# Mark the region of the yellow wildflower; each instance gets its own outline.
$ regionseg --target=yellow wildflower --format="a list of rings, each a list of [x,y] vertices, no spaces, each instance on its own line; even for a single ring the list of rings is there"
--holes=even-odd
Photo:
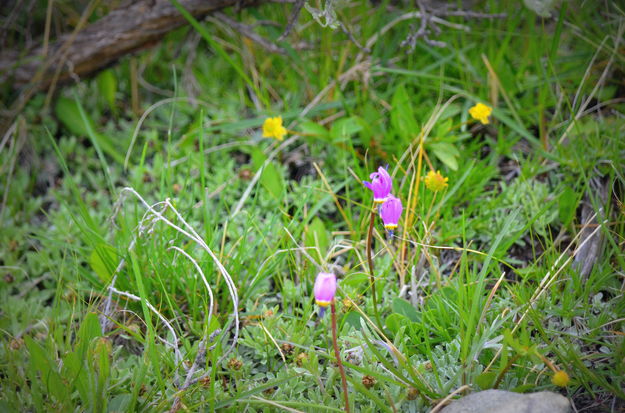
[[[443,177],[440,171],[436,171],[430,170],[425,178],[425,184],[428,189],[435,192],[445,189],[448,185],[448,177]]]
[[[558,370],[554,375],[552,378],[552,383],[557,386],[560,387],[566,387],[570,380],[569,376],[566,372],[562,370]]]
[[[492,108],[482,103],[478,103],[469,109],[469,113],[473,119],[480,121],[481,123],[485,125],[489,123],[488,117],[492,114]]]
[[[268,118],[264,121],[263,126],[263,137],[272,138],[282,141],[284,136],[287,132],[286,128],[282,124],[282,119],[279,115],[278,117]]]

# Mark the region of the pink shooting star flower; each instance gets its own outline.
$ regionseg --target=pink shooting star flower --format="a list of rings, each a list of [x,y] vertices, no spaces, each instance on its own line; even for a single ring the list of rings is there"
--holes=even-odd
[[[384,227],[392,234],[393,230],[397,228],[399,219],[402,213],[403,209],[402,205],[401,200],[389,194],[386,200],[380,207],[380,215],[384,223]]]
[[[314,295],[316,303],[321,307],[319,314],[321,318],[325,311],[326,307],[330,305],[334,299],[337,287],[336,276],[332,273],[320,272],[317,276],[314,286]]]
[[[363,184],[369,189],[373,191],[374,199],[374,203],[379,204],[383,203],[389,195],[391,191],[392,187],[392,179],[384,167],[379,167],[378,172],[371,173],[370,176],[371,182],[363,181]]]

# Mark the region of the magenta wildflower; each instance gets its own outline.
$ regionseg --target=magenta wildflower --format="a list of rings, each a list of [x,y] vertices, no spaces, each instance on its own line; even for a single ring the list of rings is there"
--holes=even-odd
[[[384,223],[384,227],[388,230],[391,231],[397,228],[399,219],[402,213],[403,209],[402,205],[401,200],[389,194],[385,202],[381,205],[379,209],[381,217]]]
[[[314,286],[314,293],[316,304],[320,306],[320,316],[323,316],[326,307],[332,303],[336,292],[337,286],[336,276],[332,273],[320,272],[317,276]]]
[[[390,193],[392,188],[392,179],[384,167],[379,167],[378,172],[371,173],[370,176],[371,182],[363,181],[363,184],[369,189],[373,191],[374,199],[374,203],[380,204],[384,202],[387,197]]]

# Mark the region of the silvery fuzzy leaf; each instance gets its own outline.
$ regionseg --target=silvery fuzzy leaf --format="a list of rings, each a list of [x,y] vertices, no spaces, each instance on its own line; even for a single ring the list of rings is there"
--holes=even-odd
[[[556,4],[557,0],[523,0],[526,7],[533,11],[538,15],[546,18],[551,17],[551,12]]]

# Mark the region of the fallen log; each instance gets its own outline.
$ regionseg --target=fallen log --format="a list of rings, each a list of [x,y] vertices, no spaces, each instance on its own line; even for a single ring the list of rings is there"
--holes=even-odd
[[[75,32],[62,35],[45,49],[43,45],[37,46],[27,51],[3,51],[0,55],[0,83],[10,82],[13,89],[18,89],[26,85],[42,91],[53,83],[64,83],[71,79],[81,79],[111,65],[123,56],[143,49],[155,44],[167,33],[186,24],[186,20],[169,0],[130,0],[97,21]],[[261,4],[264,0],[179,0],[180,4],[196,18],[201,18],[209,14],[231,6],[244,7]]]

